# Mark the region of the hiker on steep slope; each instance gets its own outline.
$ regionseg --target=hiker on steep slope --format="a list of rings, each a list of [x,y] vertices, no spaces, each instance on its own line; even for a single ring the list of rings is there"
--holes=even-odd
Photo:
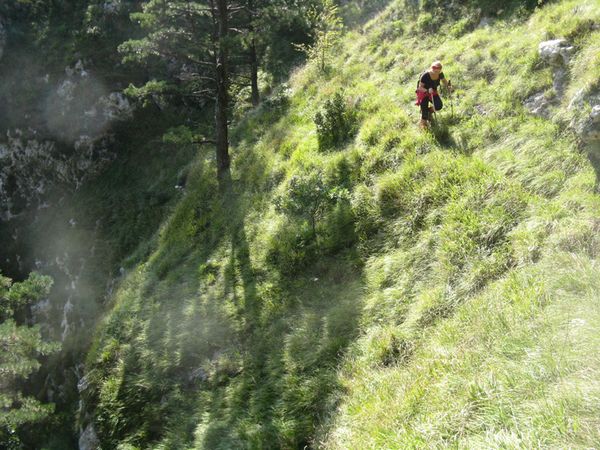
[[[423,129],[428,127],[431,116],[434,112],[442,109],[443,103],[438,92],[440,83],[451,92],[452,88],[451,83],[446,79],[442,70],[442,65],[440,61],[434,61],[430,66],[429,70],[422,74],[417,85],[417,100],[416,104],[420,106],[421,112],[421,119],[419,125]]]

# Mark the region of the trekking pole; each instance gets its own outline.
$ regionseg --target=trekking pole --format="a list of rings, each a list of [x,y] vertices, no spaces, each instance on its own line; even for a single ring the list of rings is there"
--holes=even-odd
[[[452,88],[451,80],[449,80],[448,83],[448,94],[450,103],[451,111],[451,118],[454,119],[453,107],[453,103]]]

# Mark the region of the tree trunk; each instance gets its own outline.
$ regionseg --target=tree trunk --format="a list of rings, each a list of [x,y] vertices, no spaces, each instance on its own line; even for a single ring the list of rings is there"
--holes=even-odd
[[[260,101],[260,96],[258,82],[258,60],[255,42],[253,38],[250,45],[251,78],[252,105],[255,107],[259,105]]]
[[[254,107],[258,106],[260,102],[260,96],[258,82],[258,57],[256,47],[254,21],[255,13],[255,4],[253,0],[248,0],[247,4],[250,11],[249,30],[251,38],[249,49],[251,76],[251,100]]]
[[[228,25],[228,4],[227,0],[217,0],[217,29],[216,76],[217,94],[215,110],[216,142],[216,150],[217,168],[219,177],[229,170],[230,164],[228,134],[228,110],[229,96],[228,51],[227,47]]]

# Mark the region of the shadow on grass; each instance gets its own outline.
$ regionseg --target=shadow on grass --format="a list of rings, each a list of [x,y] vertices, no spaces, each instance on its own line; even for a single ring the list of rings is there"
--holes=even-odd
[[[205,431],[202,440],[202,448],[260,448],[267,449],[290,448],[311,449],[315,432],[324,422],[334,403],[332,399],[341,388],[337,380],[337,369],[348,346],[357,337],[361,303],[356,297],[362,293],[355,280],[361,275],[333,258],[327,262],[318,261],[310,270],[286,278],[275,271],[267,273],[256,269],[251,257],[252,246],[246,233],[244,198],[235,194],[231,184],[223,193],[229,206],[229,223],[227,233],[231,243],[231,248],[225,280],[226,296],[232,299],[235,309],[233,314],[241,358],[240,370],[211,387]],[[269,285],[269,294],[264,293],[264,285]]]
[[[173,227],[177,235],[163,244],[137,280],[131,280],[129,296],[106,329],[106,341],[98,351],[109,359],[94,368],[102,389],[114,388],[114,397],[98,406],[98,433],[104,441],[113,444],[131,439],[141,446],[160,442],[168,448],[197,447],[215,449],[274,448],[311,448],[317,430],[326,425],[327,417],[333,413],[340,390],[337,374],[346,349],[356,339],[362,306],[363,284],[360,271],[341,255],[318,259],[309,269],[285,277],[275,267],[258,264],[254,258],[257,242],[249,233],[247,212],[253,207],[251,196],[236,193],[239,187],[226,172],[218,183],[201,184],[202,193],[190,189],[188,198],[177,213],[181,224]],[[205,221],[212,227],[197,226]],[[91,404],[99,402],[94,393]]]
[[[442,113],[438,112],[436,118],[432,123],[430,130],[431,133],[435,139],[443,148],[455,150],[461,154],[469,156],[473,153],[473,149],[468,146],[468,141],[460,138],[460,133],[456,133],[460,126],[461,121],[461,117],[448,111]]]

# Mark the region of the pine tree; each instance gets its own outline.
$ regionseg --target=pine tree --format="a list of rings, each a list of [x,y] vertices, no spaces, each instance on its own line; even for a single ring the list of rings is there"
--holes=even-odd
[[[35,398],[24,395],[22,391],[22,383],[41,366],[38,358],[58,350],[58,344],[45,342],[42,338],[39,326],[29,326],[23,323],[30,305],[48,295],[52,282],[50,278],[33,272],[26,281],[12,284],[11,280],[0,275],[0,448],[19,448],[18,429],[23,425],[39,421],[47,417],[53,410],[53,405],[43,404]]]
[[[325,71],[332,51],[339,45],[343,29],[343,23],[339,13],[339,7],[331,0],[323,0],[322,9],[313,8],[310,14],[311,19],[314,23],[314,43],[309,45],[298,45],[297,47],[307,55],[309,59],[317,62],[319,69],[323,72]]]
[[[146,36],[141,39],[127,41],[120,46],[120,51],[125,54],[125,60],[148,63],[154,59],[161,61],[167,69],[163,71],[162,83],[158,83],[154,80],[147,84],[148,89],[143,91],[146,96],[155,89],[164,89],[168,85],[176,87],[180,92],[198,99],[207,99],[215,104],[214,139],[201,139],[201,143],[215,144],[216,149],[217,171],[221,177],[230,167],[228,132],[231,76],[230,67],[230,53],[236,45],[236,37],[231,33],[230,24],[233,16],[243,10],[244,6],[231,0],[211,0],[195,1],[173,0],[152,0],[145,4],[141,13],[132,14],[132,18],[139,23],[146,32]]]

